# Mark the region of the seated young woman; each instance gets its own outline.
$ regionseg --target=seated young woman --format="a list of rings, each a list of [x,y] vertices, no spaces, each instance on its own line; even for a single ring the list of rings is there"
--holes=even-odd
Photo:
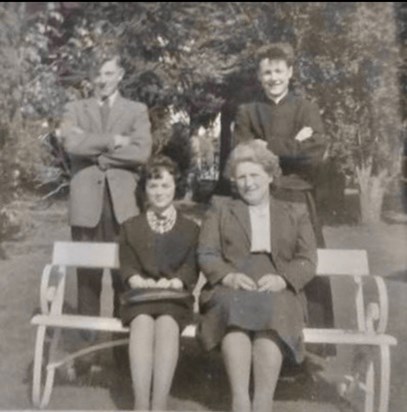
[[[136,410],[165,410],[178,358],[180,334],[185,325],[191,322],[193,311],[193,299],[191,293],[180,293],[178,297],[174,290],[192,292],[198,277],[196,250],[199,228],[194,222],[185,218],[174,206],[174,198],[180,187],[180,174],[175,163],[167,157],[160,156],[151,159],[146,166],[140,182],[140,186],[145,195],[147,204],[146,211],[138,216],[130,219],[123,224],[120,237],[120,254],[121,275],[127,289],[122,299],[121,316],[124,325],[130,325],[129,355]],[[128,297],[133,294],[132,299]]]
[[[199,338],[207,351],[220,346],[231,388],[233,412],[272,412],[274,392],[284,356],[298,363],[304,359],[304,346],[302,336],[305,314],[304,287],[315,275],[317,254],[314,233],[305,204],[277,200],[271,195],[270,186],[281,174],[278,158],[266,148],[262,141],[254,140],[236,146],[229,158],[226,172],[236,186],[237,194],[234,198],[214,199],[201,228],[198,252],[199,265],[208,280],[200,294],[201,319],[198,330]],[[252,369],[254,381],[253,400],[248,393]]]

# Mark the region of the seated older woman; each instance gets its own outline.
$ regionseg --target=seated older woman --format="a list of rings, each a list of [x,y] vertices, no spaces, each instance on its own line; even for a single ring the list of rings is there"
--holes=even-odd
[[[238,196],[234,198],[215,199],[202,225],[198,250],[198,259],[207,282],[202,291],[200,299],[202,318],[199,328],[199,337],[205,349],[210,350],[220,345],[231,387],[233,411],[271,411],[275,387],[280,373],[283,357],[287,356],[298,363],[303,360],[304,354],[302,331],[305,315],[305,303],[302,289],[315,276],[316,264],[316,242],[305,204],[277,200],[271,196],[270,186],[280,174],[278,159],[259,141],[255,140],[237,145],[231,154],[227,168],[227,173],[237,187]],[[249,394],[249,385],[252,366],[254,377],[254,394],[252,403]]]

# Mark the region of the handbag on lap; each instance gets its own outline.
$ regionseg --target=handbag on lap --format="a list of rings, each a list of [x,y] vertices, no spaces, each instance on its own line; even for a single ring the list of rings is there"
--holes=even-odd
[[[121,301],[122,305],[132,305],[140,303],[159,301],[161,302],[168,301],[176,302],[176,301],[180,302],[184,301],[186,303],[189,301],[193,301],[193,296],[190,292],[183,290],[172,289],[164,288],[134,288],[136,289],[131,289],[125,292],[121,295]]]

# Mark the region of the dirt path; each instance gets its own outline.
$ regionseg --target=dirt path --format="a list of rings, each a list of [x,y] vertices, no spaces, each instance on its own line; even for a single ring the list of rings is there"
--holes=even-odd
[[[45,211],[33,210],[24,212],[33,226],[24,240],[17,242],[6,242],[5,249],[9,259],[0,262],[0,327],[2,332],[0,342],[1,357],[0,368],[0,409],[30,409],[30,387],[35,331],[30,325],[30,319],[39,307],[39,282],[43,266],[50,260],[52,242],[69,238],[64,205],[58,204]],[[226,410],[228,405],[226,380],[219,356],[215,354],[207,355],[202,353],[194,342],[184,342],[172,393],[170,407],[175,410]],[[380,229],[368,230],[353,226],[329,227],[325,231],[329,247],[368,249],[371,272],[386,276],[396,273],[405,273],[407,269],[407,225],[383,225]],[[130,377],[126,371],[118,371],[106,354],[105,371],[92,381],[82,379],[71,384],[61,376],[58,381],[51,400],[50,409],[86,409],[103,410],[132,408]],[[406,326],[407,312],[407,284],[399,281],[389,281],[390,305],[390,317],[389,332],[399,338],[399,346],[393,350],[390,412],[407,412],[407,396],[404,385],[407,374],[407,330]],[[282,381],[278,389],[276,407],[276,412],[339,411],[341,406],[336,397],[334,387],[323,382],[290,384]],[[75,285],[72,279],[68,287],[70,303],[74,302]]]

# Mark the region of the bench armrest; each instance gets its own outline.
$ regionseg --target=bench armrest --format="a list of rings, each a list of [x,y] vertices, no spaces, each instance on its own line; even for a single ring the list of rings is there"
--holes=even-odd
[[[373,276],[376,286],[378,293],[378,302],[371,302],[367,305],[366,322],[366,327],[368,331],[374,331],[381,334],[386,332],[388,321],[389,307],[388,294],[386,285],[383,278],[379,276]]]
[[[48,314],[52,313],[55,314],[62,313],[62,309],[64,300],[66,275],[66,267],[47,264],[44,268],[41,276],[40,293],[40,306],[42,314]]]

